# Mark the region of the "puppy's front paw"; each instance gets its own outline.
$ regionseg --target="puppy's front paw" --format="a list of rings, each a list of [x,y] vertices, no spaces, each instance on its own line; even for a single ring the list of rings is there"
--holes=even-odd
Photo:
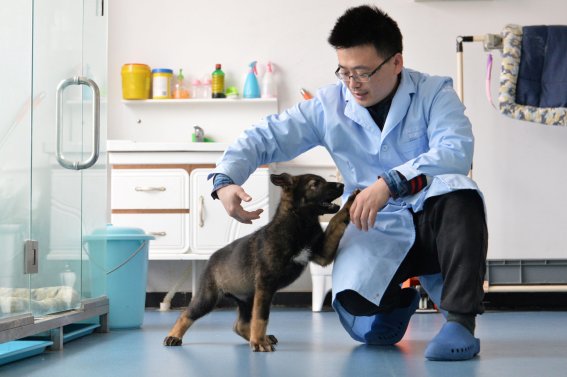
[[[253,352],[271,352],[275,351],[275,349],[274,345],[277,344],[277,339],[272,335],[268,335],[261,340],[256,342],[254,341],[250,341],[250,345]]]
[[[163,344],[166,346],[181,346],[182,344],[182,339],[177,337],[171,336],[169,336],[164,339]]]
[[[353,204],[354,200],[356,197],[361,191],[360,189],[355,189],[351,194],[348,199],[345,205],[346,208],[349,209],[350,209],[351,205]]]
[[[341,210],[340,213],[342,213],[342,221],[347,225],[350,221],[350,209],[356,197],[361,191],[360,189],[355,189],[351,194],[347,200],[347,201]]]

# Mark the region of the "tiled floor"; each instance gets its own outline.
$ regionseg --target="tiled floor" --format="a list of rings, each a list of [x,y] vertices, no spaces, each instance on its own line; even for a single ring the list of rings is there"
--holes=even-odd
[[[246,343],[231,331],[235,313],[231,308],[214,312],[197,322],[187,334],[182,347],[163,347],[162,340],[180,312],[146,311],[142,330],[115,330],[107,334],[93,334],[65,344],[64,350],[50,352],[0,367],[0,376],[49,377],[79,376],[83,377],[146,376],[221,377],[241,376],[276,377],[315,376],[319,377],[346,376],[352,377],[373,376],[462,377],[483,376],[544,377],[565,376],[567,368],[567,312],[487,312],[478,318],[477,334],[481,339],[481,353],[475,359],[463,362],[433,362],[423,359],[423,352],[428,342],[437,332],[444,321],[440,314],[416,314],[412,319],[406,337],[395,347],[375,347],[361,345],[349,338],[342,328],[334,312],[313,313],[307,309],[274,309],[270,320],[269,331],[278,337],[280,342],[275,353],[252,353]]]

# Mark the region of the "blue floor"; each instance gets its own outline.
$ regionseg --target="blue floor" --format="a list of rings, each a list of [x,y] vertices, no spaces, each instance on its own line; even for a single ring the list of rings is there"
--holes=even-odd
[[[187,333],[182,347],[164,347],[161,342],[178,315],[178,311],[167,312],[147,311],[142,330],[115,330],[107,334],[95,333],[65,344],[63,351],[51,351],[0,367],[0,377],[66,376],[97,377],[129,376],[238,377],[246,376],[273,377],[319,376],[324,377],[340,376],[359,377],[367,376],[458,377],[486,376],[505,377],[550,377],[567,376],[567,312],[487,312],[477,319],[477,335],[481,340],[481,354],[474,359],[462,362],[434,362],[423,359],[423,352],[429,340],[437,333],[443,322],[441,314],[421,313],[414,315],[405,338],[395,347],[374,347],[361,345],[349,338],[342,328],[334,312],[313,313],[307,309],[273,309],[268,332],[278,337],[279,344],[275,353],[252,353],[246,343],[231,331],[235,316],[234,310],[224,309],[215,311],[199,321]]]

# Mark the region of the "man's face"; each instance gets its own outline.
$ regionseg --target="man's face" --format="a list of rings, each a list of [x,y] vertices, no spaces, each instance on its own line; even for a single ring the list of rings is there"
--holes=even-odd
[[[340,48],[336,50],[338,58],[339,71],[346,75],[369,74],[372,72],[383,63],[385,63],[370,77],[368,82],[358,82],[353,78],[344,81],[358,104],[365,107],[371,106],[379,102],[390,94],[397,84],[397,77],[403,67],[403,58],[401,53],[398,53],[388,59],[388,56],[384,57],[379,55],[373,45],[363,45],[347,48]]]

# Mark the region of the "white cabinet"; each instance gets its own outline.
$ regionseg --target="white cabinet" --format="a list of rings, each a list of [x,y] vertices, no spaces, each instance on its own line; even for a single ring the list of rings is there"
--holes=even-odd
[[[190,179],[191,195],[191,225],[192,229],[191,242],[192,252],[200,254],[209,254],[213,252],[236,239],[251,233],[266,224],[270,218],[269,207],[269,172],[267,168],[261,168],[252,174],[242,187],[252,198],[251,202],[241,202],[245,210],[250,211],[260,208],[264,210],[260,218],[251,224],[243,224],[228,216],[220,201],[211,199],[211,182],[206,180],[211,169],[196,169],[192,171]]]
[[[242,203],[248,211],[261,207],[264,211],[259,220],[255,220],[252,225],[242,224],[228,216],[221,203],[211,197],[212,182],[206,179],[227,146],[223,143],[148,143],[114,142],[108,144],[109,156],[109,163],[111,167],[111,221],[115,226],[138,227],[157,238],[150,242],[149,260],[207,260],[211,253],[240,237],[250,233],[267,223],[270,217],[270,192],[269,169],[265,167],[258,169],[242,187],[254,198],[250,203]]]
[[[155,240],[150,243],[150,258],[158,257],[162,254],[181,254],[189,251],[189,234],[190,230],[189,203],[189,172],[183,168],[170,168],[157,166],[113,166],[111,177],[111,193],[112,223],[116,226],[137,227],[154,236]]]
[[[153,164],[149,165],[112,165],[111,186],[111,221],[115,226],[138,227],[157,238],[150,243],[149,255],[151,259],[207,259],[210,254],[236,239],[251,233],[267,223],[270,217],[269,202],[269,168],[261,168],[251,175],[243,187],[253,200],[247,203],[243,201],[243,207],[247,210],[263,209],[262,217],[251,224],[243,224],[228,216],[221,203],[211,197],[212,182],[207,179],[214,165],[202,164],[179,165],[178,169],[167,165]]]

